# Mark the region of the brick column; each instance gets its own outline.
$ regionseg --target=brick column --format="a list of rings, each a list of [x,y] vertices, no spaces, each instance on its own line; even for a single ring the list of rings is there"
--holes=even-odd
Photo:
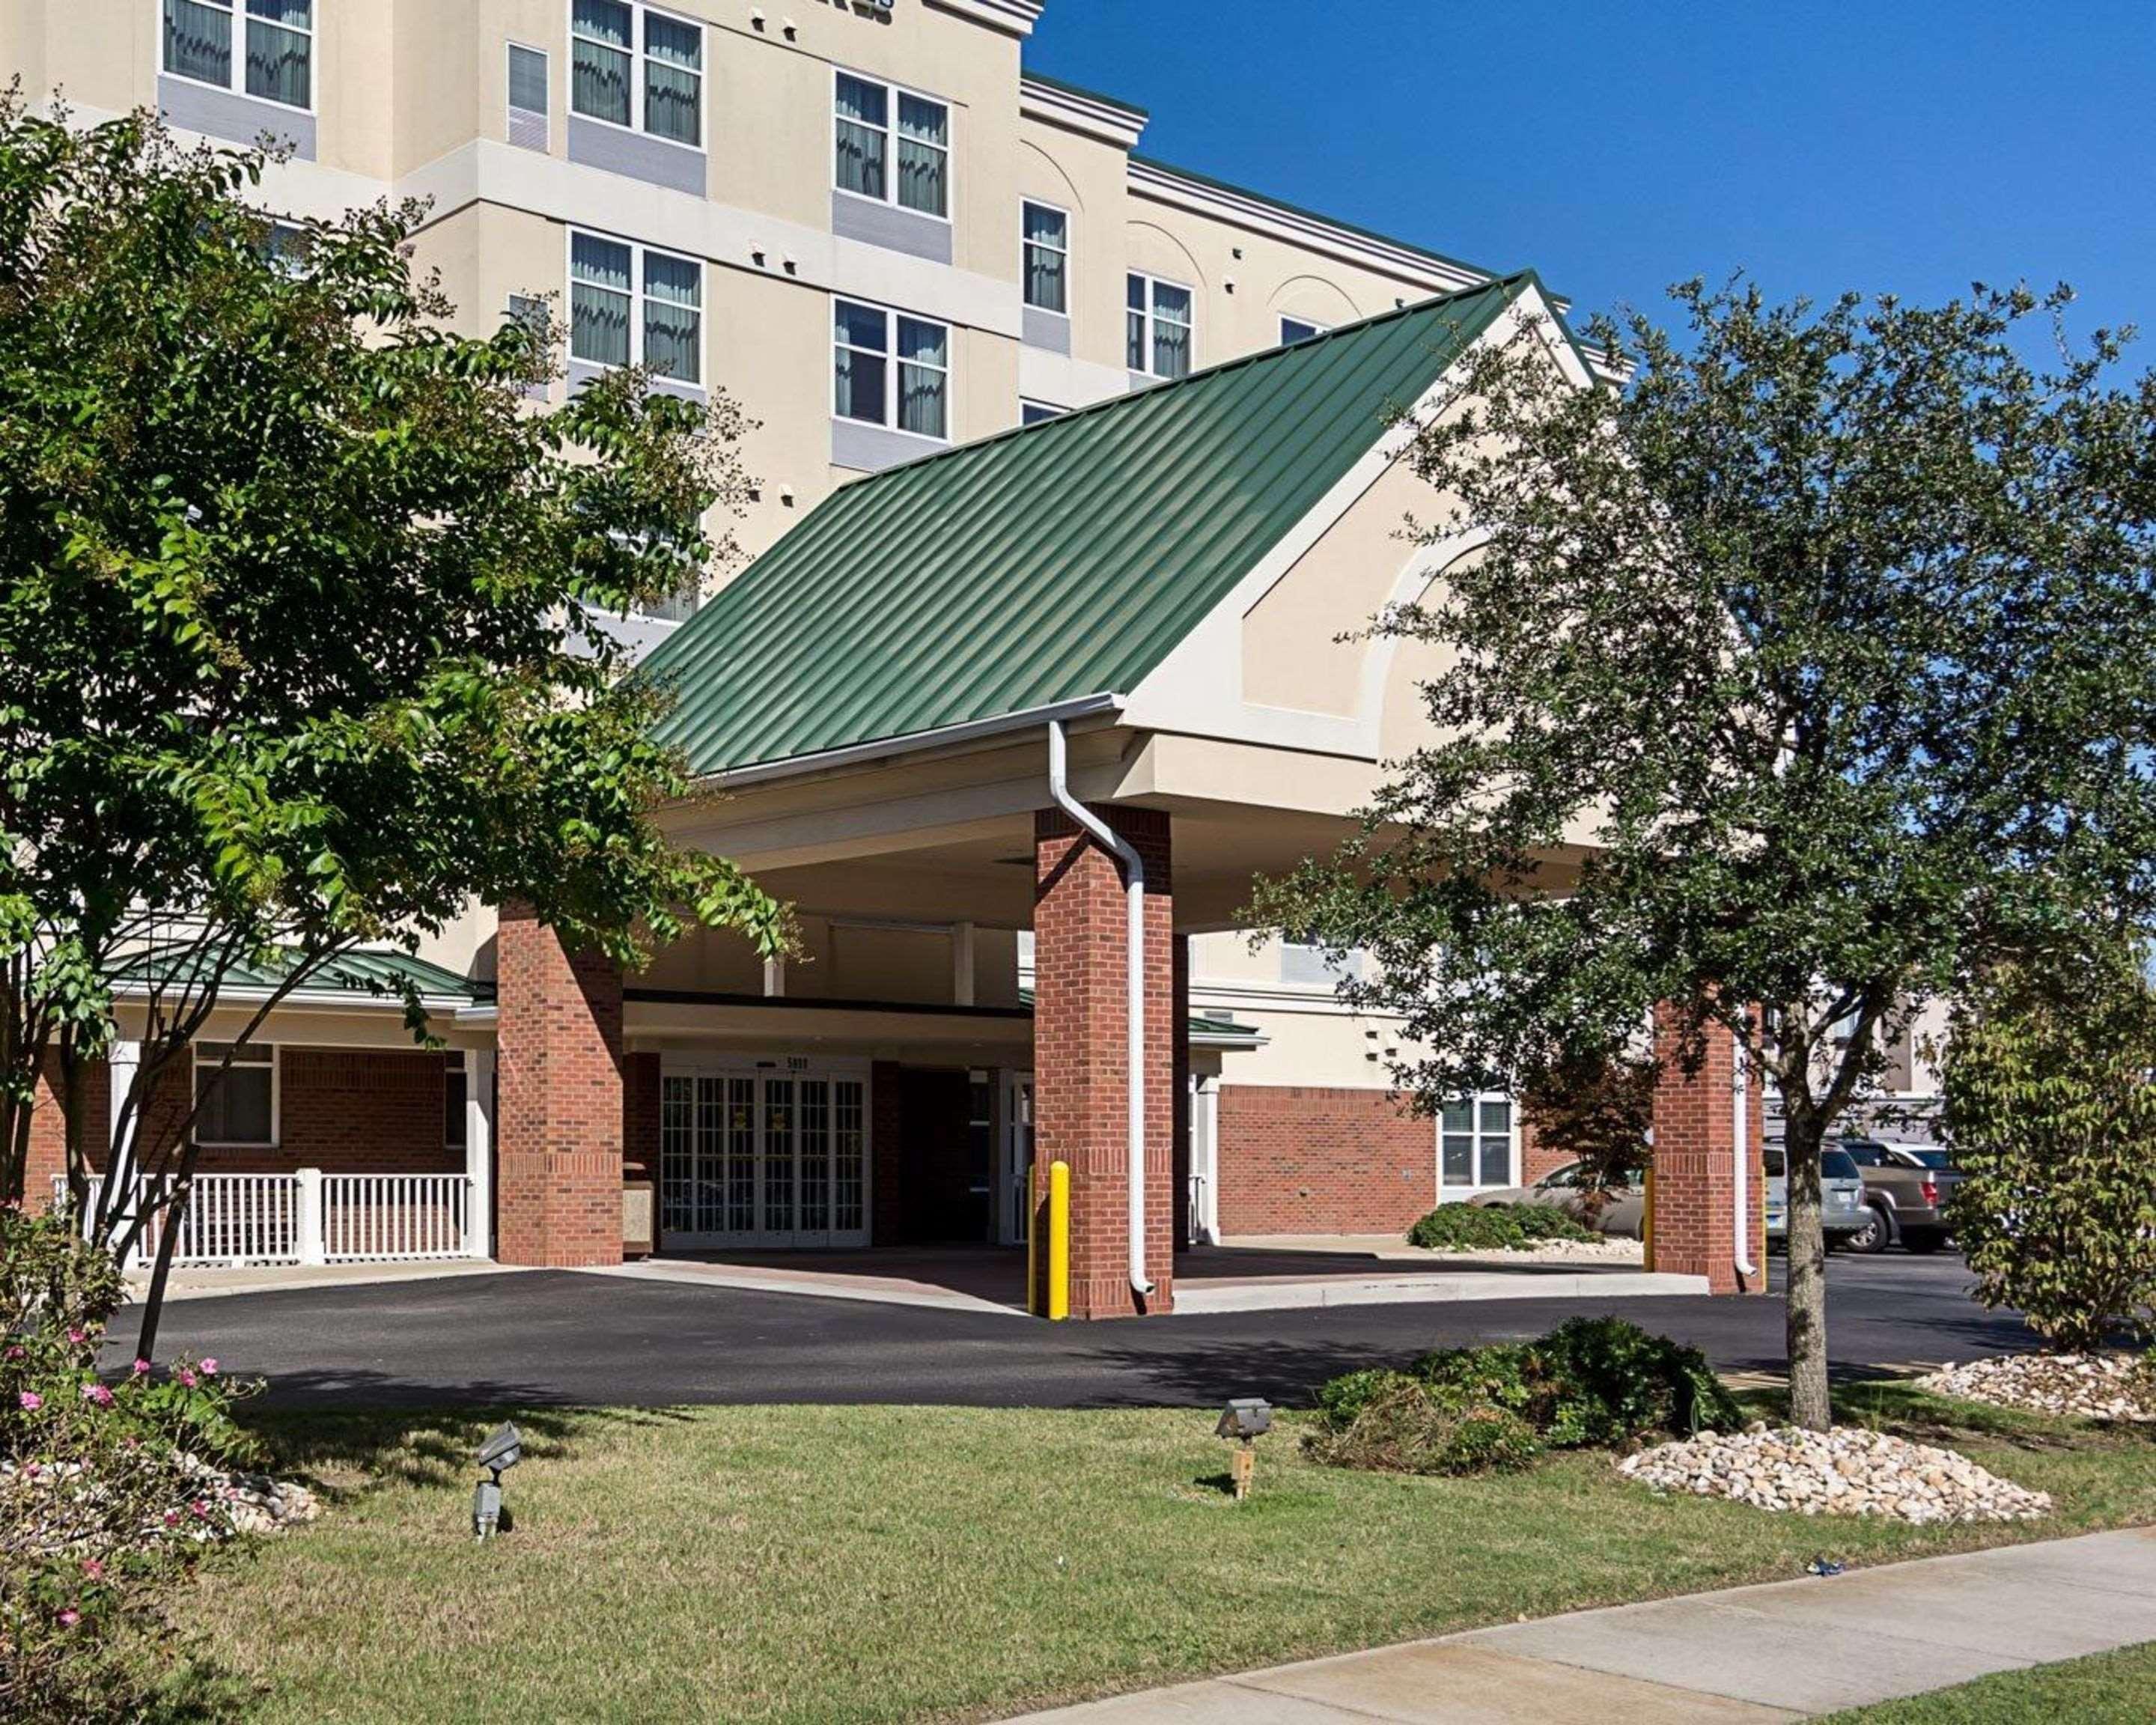
[[[1668,1012],[1657,1018],[1657,1053],[1664,1065],[1654,1101],[1654,1235],[1656,1268],[1660,1271],[1704,1276],[1716,1295],[1766,1291],[1761,1097],[1755,1074],[1746,1089],[1747,1122],[1741,1147],[1736,1117],[1735,1040],[1727,1029],[1710,1027],[1704,1060],[1697,1072],[1686,1072],[1676,1058],[1676,1034]],[[1760,1273],[1752,1278],[1741,1277],[1736,1266],[1737,1230],[1734,1212],[1736,1158],[1740,1153],[1748,1160],[1750,1260]]]
[[[1124,809],[1103,814],[1144,857],[1147,871],[1146,935],[1147,1045],[1142,1075],[1146,1103],[1146,1272],[1156,1291],[1142,1302],[1129,1285],[1127,1240],[1127,1127],[1125,891],[1117,862],[1058,809],[1036,814],[1035,993],[1036,1198],[1045,1197],[1050,1163],[1062,1159],[1071,1169],[1071,1316],[1101,1318],[1162,1313],[1172,1310],[1174,1215],[1174,1004],[1169,821],[1158,811]]]
[[[598,955],[566,953],[553,931],[523,906],[502,908],[497,942],[498,1066],[497,1252],[506,1264],[571,1268],[621,1262],[624,1106],[622,1043],[623,987],[618,967]]]

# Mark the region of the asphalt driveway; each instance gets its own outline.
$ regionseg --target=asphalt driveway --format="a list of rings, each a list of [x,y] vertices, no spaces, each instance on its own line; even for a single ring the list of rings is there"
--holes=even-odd
[[[1021,1318],[541,1271],[355,1287],[320,1288],[185,1301],[167,1308],[160,1350],[214,1353],[226,1371],[267,1376],[275,1404],[345,1407],[801,1402],[1077,1407],[1192,1405],[1253,1393],[1294,1404],[1335,1372],[1374,1363],[1404,1363],[1433,1346],[1532,1336],[1577,1312],[1614,1312],[1703,1347],[1724,1371],[1774,1369],[1781,1361],[1783,1312],[1778,1298],[1534,1299],[1327,1308],[1055,1327]],[[1986,1313],[1966,1296],[1970,1278],[1958,1258],[1896,1255],[1831,1261],[1830,1332],[1835,1367],[1845,1374],[2026,1347],[2026,1333],[2012,1317]],[[135,1320],[124,1314],[111,1343],[116,1364],[131,1357]]]

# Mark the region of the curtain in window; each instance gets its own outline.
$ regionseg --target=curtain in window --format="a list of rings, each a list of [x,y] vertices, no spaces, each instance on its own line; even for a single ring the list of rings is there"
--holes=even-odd
[[[880,425],[887,423],[886,398],[888,374],[888,330],[885,314],[871,309],[841,304],[835,310],[834,411],[839,417]]]
[[[1142,372],[1150,372],[1147,285],[1144,278],[1132,275],[1127,278],[1127,363],[1129,370]]]
[[[899,348],[899,428],[904,430],[942,439],[947,434],[948,332],[943,326],[902,317],[898,320]]]
[[[577,359],[606,366],[625,366],[630,362],[631,259],[629,246],[578,234],[572,239],[571,353]]]
[[[1473,1103],[1466,1101],[1446,1102],[1441,1111],[1441,1158],[1442,1181],[1445,1185],[1468,1187],[1476,1184],[1474,1119]]]
[[[1024,302],[1036,308],[1060,314],[1068,311],[1065,274],[1069,221],[1062,213],[1029,203],[1024,205]]]
[[[312,0],[248,0],[246,90],[252,95],[305,109],[311,103]]]
[[[645,49],[645,129],[654,136],[691,146],[701,145],[701,32],[699,27],[647,13],[644,17]]]
[[[1479,1104],[1481,1183],[1486,1186],[1503,1186],[1512,1184],[1511,1148],[1511,1104],[1502,1101],[1485,1101]]]
[[[544,53],[512,44],[508,54],[509,85],[509,105],[513,109],[543,116],[548,111],[547,57]]]
[[[1191,295],[1188,290],[1155,282],[1152,288],[1153,304],[1154,364],[1152,369],[1161,377],[1177,378],[1187,376],[1191,367]]]
[[[626,126],[631,123],[631,15],[629,8],[615,0],[576,0],[572,16],[573,34],[572,110]]]
[[[175,74],[229,88],[232,81],[232,17],[229,11],[199,3],[196,0],[164,0],[164,51],[166,69]]]
[[[647,252],[644,262],[644,363],[652,374],[691,384],[701,383],[701,270],[698,262]]]
[[[898,202],[905,208],[938,217],[947,215],[948,111],[941,105],[903,94],[899,100],[899,164]]]
[[[888,121],[887,93],[881,88],[840,74],[836,85],[836,183],[839,188],[880,200],[886,197],[886,151]]]

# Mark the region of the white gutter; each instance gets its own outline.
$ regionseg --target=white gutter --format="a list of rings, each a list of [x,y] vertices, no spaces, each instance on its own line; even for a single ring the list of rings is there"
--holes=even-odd
[[[1752,1240],[1749,1193],[1749,1081],[1745,1048],[1741,1038],[1732,1033],[1734,1182],[1734,1269],[1748,1281],[1757,1278],[1759,1273],[1749,1254]]]
[[[1127,1028],[1128,1279],[1132,1290],[1142,1298],[1151,1297],[1155,1286],[1147,1275],[1145,1226],[1145,1088],[1144,866],[1138,851],[1071,794],[1067,783],[1067,740],[1061,720],[1048,721],[1049,787],[1055,803],[1122,863],[1125,880],[1127,914]]]
[[[1025,710],[829,750],[715,772],[699,782],[716,788],[726,788],[806,774],[1034,728],[1045,721],[1057,722],[1121,712],[1127,702],[1121,693],[1100,693]]]

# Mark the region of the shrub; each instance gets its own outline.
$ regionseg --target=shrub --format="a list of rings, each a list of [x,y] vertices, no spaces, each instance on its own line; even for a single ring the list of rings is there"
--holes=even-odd
[[[1322,1429],[1312,1448],[1319,1459],[1345,1466],[1389,1468],[1387,1457],[1420,1459],[1397,1471],[1468,1472],[1478,1444],[1489,1444],[1492,1466],[1522,1466],[1534,1450],[1521,1451],[1513,1428],[1532,1445],[1553,1448],[1613,1447],[1660,1432],[1688,1436],[1703,1430],[1733,1430],[1743,1423],[1741,1410],[1701,1353],[1618,1318],[1573,1318],[1537,1341],[1437,1351],[1424,1357],[1408,1373],[1369,1368],[1332,1378],[1317,1394]],[[1468,1431],[1466,1422],[1486,1416],[1492,1424]]]
[[[1548,1241],[1594,1241],[1599,1235],[1560,1209],[1535,1205],[1476,1205],[1456,1203],[1440,1205],[1413,1224],[1406,1238],[1410,1245],[1430,1250],[1518,1250]]]
[[[218,1375],[214,1362],[183,1360],[162,1378],[141,1364],[120,1384],[103,1384],[95,1368],[105,1325],[124,1296],[124,1286],[106,1253],[82,1241],[65,1219],[0,1205],[0,1717],[26,1720],[112,1721],[142,1717],[177,1635],[164,1607],[182,1570],[208,1540],[231,1532],[229,1512],[203,1471],[249,1460],[251,1445],[229,1418],[236,1388]]]
[[[1516,1414],[1491,1404],[1454,1396],[1402,1373],[1354,1374],[1375,1379],[1343,1424],[1322,1429],[1311,1440],[1312,1454],[1328,1465],[1381,1471],[1445,1476],[1520,1470],[1531,1463],[1541,1449],[1531,1428]]]
[[[2047,1346],[2071,1353],[2100,1349],[2117,1330],[2156,1330],[2156,1162],[2148,1147],[2156,1134],[2156,1089],[2148,1080],[2156,1060],[2156,997],[2141,976],[2133,954],[2101,953],[2068,978],[2004,969],[1963,1004],[1947,1045],[1943,1075],[1943,1130],[1965,1178],[1953,1194],[1951,1221],[1977,1280],[1974,1296],[1988,1307],[2012,1307]]]

